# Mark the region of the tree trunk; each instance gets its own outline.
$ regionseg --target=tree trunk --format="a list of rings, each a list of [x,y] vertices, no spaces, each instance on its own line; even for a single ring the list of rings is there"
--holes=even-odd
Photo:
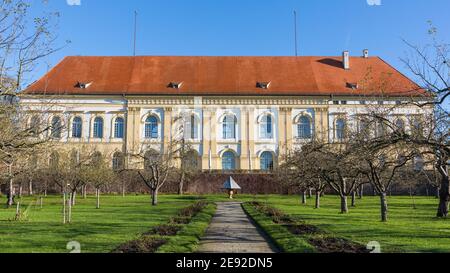
[[[62,210],[63,214],[63,224],[66,224],[66,194],[64,191],[63,196],[63,212]]]
[[[348,207],[347,196],[341,196],[341,213],[344,214],[348,213]]]
[[[436,192],[435,190],[436,198],[439,199],[440,197],[440,187],[436,187]]]
[[[178,192],[179,195],[183,195],[184,191],[184,187],[185,177],[186,176],[184,171],[182,171],[180,178]]]
[[[440,188],[440,192],[439,197],[440,195],[440,200],[438,210],[437,217],[447,217],[448,215],[449,210],[450,192],[449,177],[447,176],[442,176],[441,184]]]
[[[387,222],[388,220],[388,211],[387,196],[386,192],[384,192],[380,194],[381,212],[381,221],[383,222]]]
[[[72,192],[71,199],[71,206],[75,206],[76,204],[76,194],[77,194],[76,190]]]
[[[7,203],[7,207],[10,208],[13,206],[14,202],[14,188],[13,179],[11,176],[9,179],[9,183],[7,196],[8,198]]]
[[[23,188],[22,183],[19,184],[18,193],[18,197],[19,199],[22,198]]]
[[[312,198],[312,190],[310,187],[308,190],[308,198]]]
[[[158,203],[158,190],[152,190],[151,193],[151,198],[152,206],[156,206]]]
[[[28,185],[28,192],[29,196],[32,196],[33,194],[33,181],[34,180],[30,179]]]
[[[364,194],[364,184],[361,184],[359,188],[359,199],[362,199]]]
[[[352,192],[351,207],[355,207],[356,205],[356,195],[357,195],[356,191],[354,191]]]
[[[320,191],[316,191],[315,196],[315,208],[318,209],[320,208],[320,201],[321,193]]]
[[[71,223],[71,215],[72,209],[73,197],[73,193],[69,193],[69,199],[67,201],[67,205],[68,209],[67,222],[70,223]]]
[[[416,206],[414,197],[412,188],[413,187],[409,186],[409,192],[412,203],[412,205],[413,209],[417,209]]]
[[[126,187],[125,183],[122,183],[122,197],[125,197],[126,195]]]
[[[87,197],[87,185],[83,185],[82,190],[83,188],[83,199],[86,199]]]
[[[40,207],[42,210],[43,206],[43,198],[41,195],[40,199],[39,204],[40,202]]]
[[[302,199],[302,204],[305,205],[307,204],[307,198],[306,200],[307,196],[307,191],[302,191],[302,197],[301,195]]]
[[[100,189],[96,189],[96,198],[97,196],[96,201],[96,209],[100,209]]]

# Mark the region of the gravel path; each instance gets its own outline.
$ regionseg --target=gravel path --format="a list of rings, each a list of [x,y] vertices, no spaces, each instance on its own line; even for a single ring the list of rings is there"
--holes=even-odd
[[[231,202],[226,203],[217,203],[217,210],[210,225],[207,230],[205,235],[201,240],[199,248],[197,252],[202,253],[273,253],[277,251],[276,247],[273,246],[266,237],[246,214],[243,209],[241,203]]]

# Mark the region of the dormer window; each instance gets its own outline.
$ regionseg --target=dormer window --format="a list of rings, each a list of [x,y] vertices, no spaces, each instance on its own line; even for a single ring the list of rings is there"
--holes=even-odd
[[[271,84],[271,82],[257,82],[256,85],[257,88],[264,89],[269,89]]]
[[[182,87],[183,83],[184,82],[170,82],[167,87],[169,88],[176,89],[180,89]]]
[[[85,82],[81,82],[79,81],[75,84],[75,88],[85,89],[89,88],[92,84],[92,82],[87,83]]]
[[[359,88],[358,83],[347,83],[347,88],[352,88],[350,89],[357,90]]]

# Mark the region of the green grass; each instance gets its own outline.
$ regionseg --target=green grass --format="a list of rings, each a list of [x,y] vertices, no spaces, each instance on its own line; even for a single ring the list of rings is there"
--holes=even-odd
[[[200,212],[196,216],[192,218],[191,222],[183,227],[176,236],[166,237],[168,238],[168,242],[159,248],[157,252],[162,253],[190,253],[195,252],[199,244],[201,238],[204,234],[209,225],[214,214],[216,209],[216,204],[209,204]]]
[[[160,204],[156,207],[150,206],[150,197],[146,195],[134,196],[130,195],[124,198],[120,196],[102,196],[102,209],[95,209],[95,197],[89,197],[86,201],[78,197],[78,204],[73,211],[73,224],[61,225],[61,198],[57,196],[45,198],[43,210],[33,207],[30,211],[28,221],[22,222],[8,221],[15,216],[15,208],[4,209],[5,197],[0,197],[0,252],[38,253],[57,252],[68,252],[65,245],[70,241],[79,241],[83,252],[109,252],[122,243],[138,238],[140,234],[148,231],[154,226],[165,223],[181,209],[198,200],[195,196],[180,197],[172,195],[160,195],[159,200]],[[442,220],[435,218],[437,203],[436,198],[416,197],[417,209],[413,210],[410,197],[389,197],[389,222],[381,223],[379,213],[379,198],[368,196],[361,200],[357,200],[357,208],[350,208],[350,214],[345,215],[339,214],[339,198],[328,195],[322,199],[322,208],[317,210],[313,208],[314,199],[308,199],[308,205],[301,205],[299,196],[260,195],[237,195],[234,201],[253,201],[266,202],[270,205],[280,209],[295,218],[317,226],[324,230],[365,245],[370,241],[380,241],[383,252],[450,252],[450,220]],[[169,245],[160,250],[164,252],[188,252],[195,249],[198,242],[198,238],[211,216],[203,213],[211,213],[209,206],[208,210],[198,214],[190,225],[184,227]],[[285,240],[285,251],[292,252],[298,247],[299,252],[308,251],[300,242]],[[224,194],[203,196],[209,201],[229,201]],[[282,230],[275,230],[280,238],[273,236],[280,243],[283,238]],[[26,206],[35,199],[25,198],[22,203]],[[267,223],[263,228],[276,228]]]
[[[57,196],[47,197],[44,201],[43,209],[34,206],[30,209],[28,221],[18,222],[10,221],[15,216],[15,209],[0,208],[0,253],[50,253],[54,252],[61,253],[69,252],[66,248],[67,242],[76,241],[80,243],[82,252],[93,252],[100,253],[109,252],[122,243],[136,238],[142,233],[148,231],[155,226],[167,222],[169,218],[176,215],[180,209],[194,203],[196,198],[160,195],[159,200],[160,204],[156,207],[150,206],[150,197],[146,195],[130,196],[125,197],[117,196],[101,196],[101,209],[95,209],[95,196],[84,200],[78,197],[77,206],[73,209],[72,224],[63,225],[61,211],[61,197]],[[24,210],[31,202],[35,202],[36,198],[23,198]],[[0,202],[4,204],[5,198],[0,198]]]
[[[310,199],[308,205],[301,205],[298,196],[266,196],[259,199],[281,210],[299,220],[304,220],[308,223],[315,225],[340,237],[346,238],[364,245],[371,241],[379,241],[383,252],[450,252],[450,219],[438,219],[434,217],[437,207],[437,199],[430,197],[415,197],[417,209],[413,209],[411,199],[407,197],[389,197],[389,220],[386,224],[380,221],[380,215],[379,198],[370,196],[357,201],[356,208],[350,208],[350,213],[344,215],[339,213],[340,199],[335,196],[327,196],[321,199],[321,209],[313,209],[314,199]]]
[[[247,213],[265,232],[272,240],[275,244],[282,252],[289,253],[299,253],[314,252],[314,248],[306,241],[304,237],[296,236],[292,234],[284,227],[273,222],[272,219],[256,210],[255,207],[248,203],[246,203],[242,206]]]

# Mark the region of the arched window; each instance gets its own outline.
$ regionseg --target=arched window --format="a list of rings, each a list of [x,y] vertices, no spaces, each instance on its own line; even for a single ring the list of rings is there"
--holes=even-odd
[[[379,121],[376,126],[376,133],[377,137],[381,138],[382,137],[385,135],[385,124],[381,121]]]
[[[40,129],[40,120],[39,116],[33,116],[30,121],[30,124],[31,134],[36,137],[39,133]]]
[[[79,117],[75,117],[72,122],[72,138],[81,138],[82,136],[82,119]]]
[[[272,171],[274,167],[274,165],[273,156],[271,152],[264,152],[261,154],[260,163],[260,169],[264,171]]]
[[[93,165],[98,166],[102,164],[103,162],[103,157],[102,153],[101,153],[97,151],[98,152],[94,152],[92,156],[91,161]]]
[[[158,164],[158,160],[159,156],[158,152],[157,152],[154,150],[150,150],[146,152],[144,156],[144,168],[147,170],[156,164]]]
[[[399,118],[399,119],[396,120],[395,123],[396,130],[403,133],[405,132],[405,124],[403,120]]]
[[[312,135],[312,129],[311,122],[310,118],[306,116],[302,116],[301,118],[300,116],[299,122],[297,126],[298,134],[298,138],[303,139],[311,139]]]
[[[158,137],[158,119],[154,116],[150,116],[146,119],[145,124],[145,138],[148,139],[157,139]]]
[[[236,128],[237,120],[235,116],[233,115],[228,115],[224,117],[223,122],[223,139],[235,139],[236,137]]]
[[[52,152],[49,158],[49,165],[50,169],[55,170],[58,168],[59,164],[59,156],[58,152],[54,151],[56,152]]]
[[[424,161],[421,155],[418,155],[414,157],[414,170],[419,172],[423,170],[424,168]]]
[[[185,125],[184,131],[185,129],[185,138],[192,139],[197,139],[198,137],[198,121],[195,115],[193,114],[192,114],[186,118],[185,124],[184,127]]]
[[[345,137],[345,130],[346,124],[344,119],[338,119],[337,121],[336,119],[335,131],[335,135],[337,140],[343,140]]]
[[[80,152],[76,150],[73,150],[70,155],[70,162],[71,166],[77,166],[80,162]]]
[[[125,159],[122,153],[120,152],[115,152],[113,156],[113,162],[112,160],[113,166],[113,170],[118,171],[123,170],[124,168],[125,163]]]
[[[52,118],[51,131],[51,137],[56,139],[60,139],[62,134],[62,122],[60,117],[56,116]]]
[[[222,169],[226,171],[236,170],[236,161],[234,153],[230,151],[228,151],[224,153],[222,157]]]
[[[183,162],[184,166],[183,167],[187,170],[197,170],[198,168],[199,160],[199,156],[196,150],[190,150],[185,154],[183,158]]]
[[[124,127],[125,123],[124,118],[120,117],[119,117],[115,119],[114,126],[114,138],[119,139],[123,139],[124,137]]]
[[[273,125],[272,116],[270,115],[266,115],[262,117],[260,124],[260,137],[263,139],[272,139],[273,137]]]
[[[412,133],[416,136],[423,136],[423,128],[422,123],[420,118],[416,117],[412,120]]]
[[[102,139],[103,137],[103,118],[99,117],[96,117],[94,120],[93,133],[93,137],[96,138]]]

